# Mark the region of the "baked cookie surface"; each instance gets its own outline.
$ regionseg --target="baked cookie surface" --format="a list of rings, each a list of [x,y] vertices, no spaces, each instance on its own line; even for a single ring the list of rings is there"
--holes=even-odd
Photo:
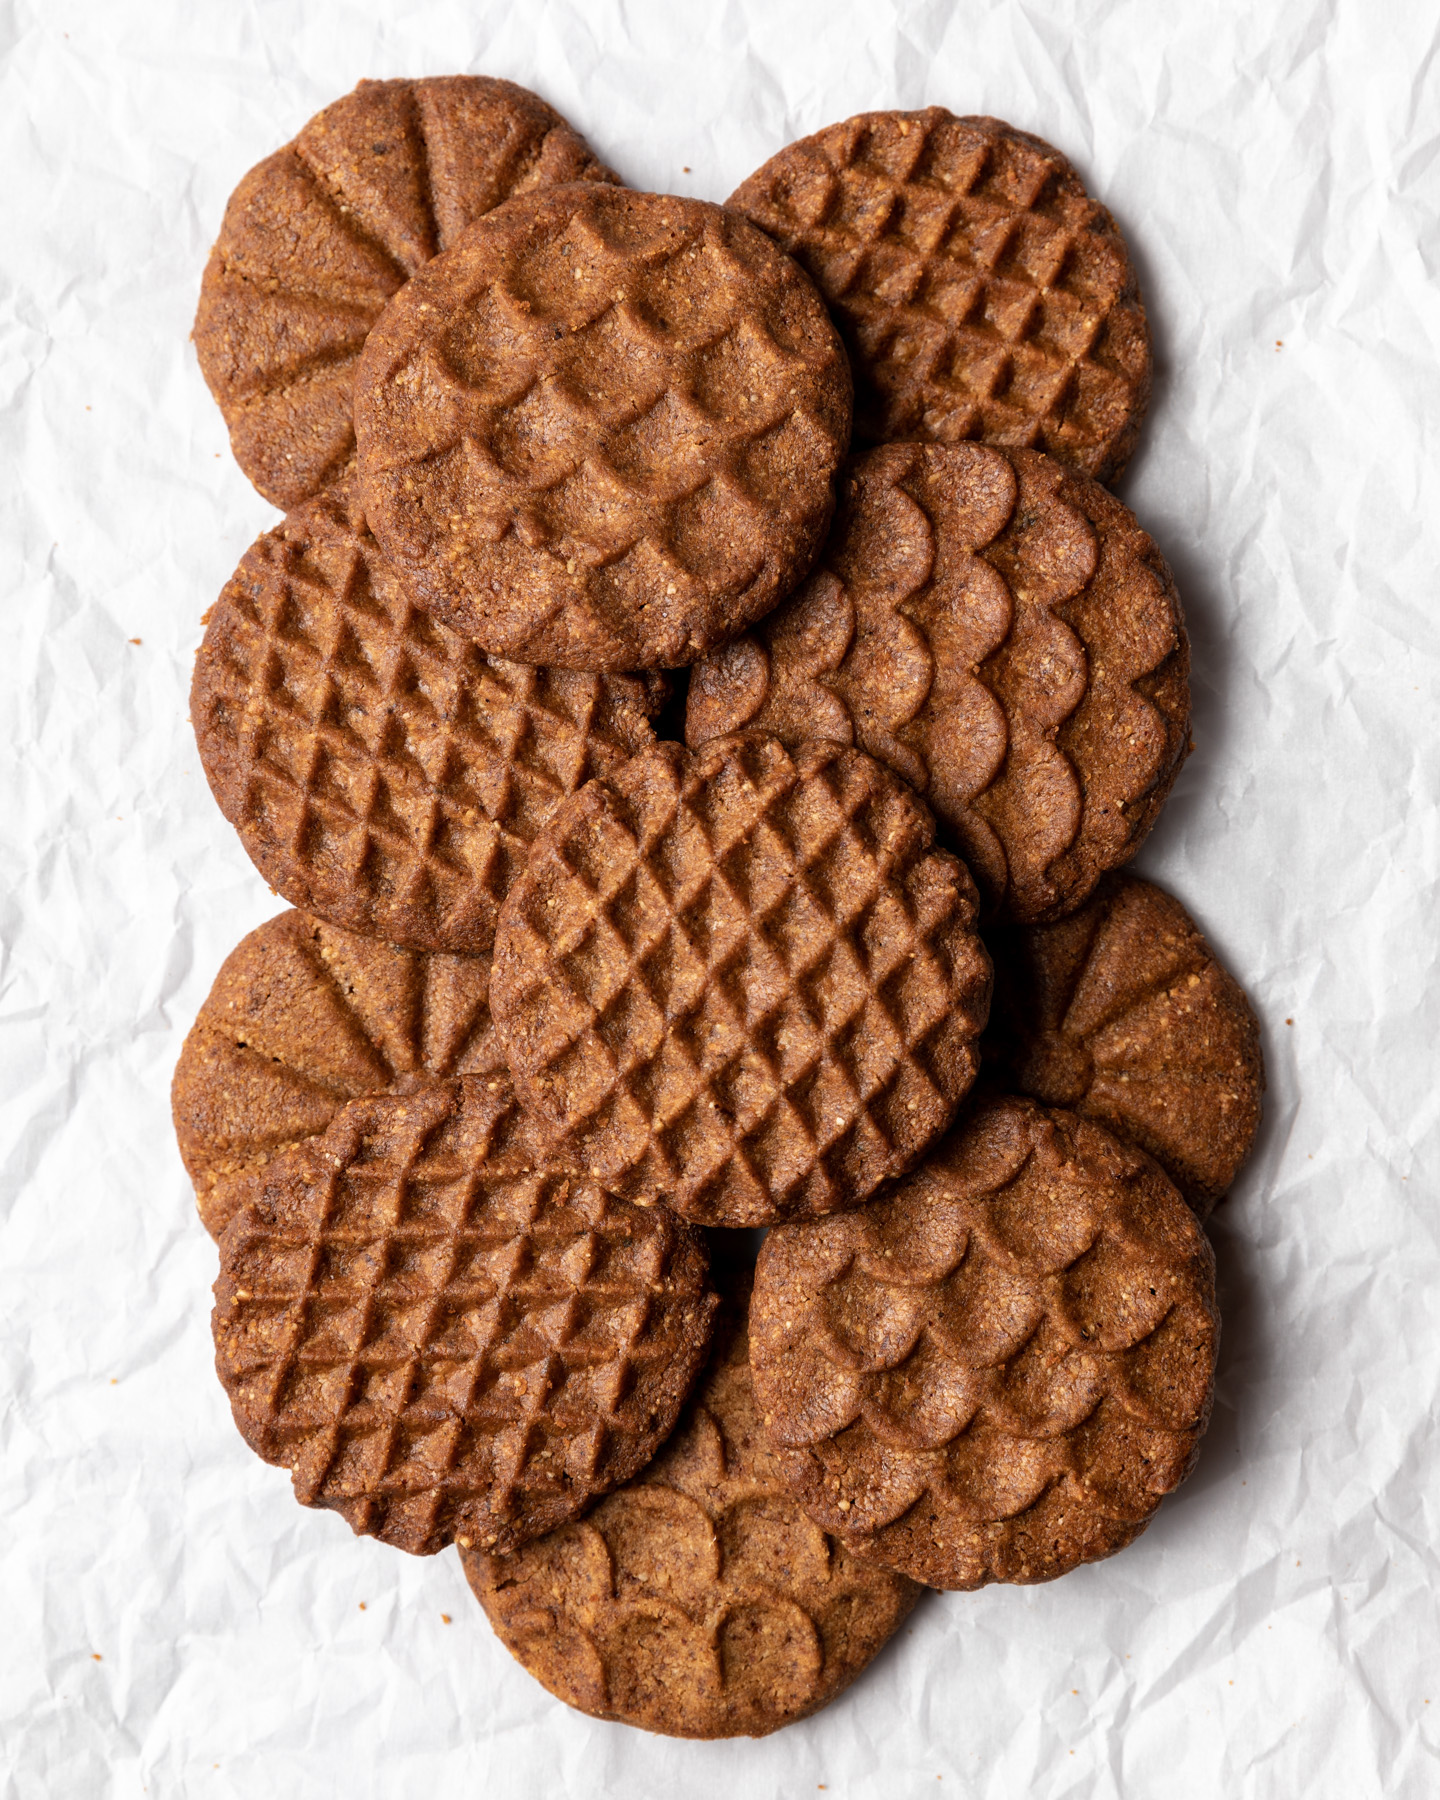
[[[665,1734],[699,1738],[765,1735],[824,1707],[869,1663],[907,1616],[920,1590],[904,1576],[863,1563],[810,1520],[786,1490],[756,1410],[745,1331],[748,1282],[729,1284],[708,1367],[672,1438],[639,1476],[601,1501],[586,1518],[504,1557],[462,1551],[467,1577],[503,1643],[552,1694],[582,1711]]]
[[[1042,1582],[1125,1547],[1193,1465],[1210,1410],[1218,1335],[1213,1252],[1192,1214],[1153,1162],[1096,1125],[1024,1098],[982,1100],[938,1150],[896,1190],[859,1212],[771,1231],[760,1251],[750,1321],[755,1393],[790,1488],[811,1516],[863,1554],[938,1588],[971,1589],[991,1581]]]
[[[1000,1077],[1046,1104],[1065,1106],[1136,1143],[1158,1162],[1202,1221],[1225,1194],[1249,1153],[1259,1124],[1265,1081],[1258,1024],[1240,984],[1226,971],[1179,901],[1148,882],[1125,874],[1108,875],[1081,911],[1053,925],[1003,928],[987,938],[995,963],[996,990],[982,1056]]]
[[[645,1465],[669,1433],[704,1362],[714,1308],[702,1235],[664,1210],[632,1207],[506,1148],[496,1139],[513,1109],[503,1083],[464,1078],[344,1105],[320,1136],[272,1159],[222,1235],[213,1320],[217,1368],[240,1432],[260,1457],[291,1469],[297,1499],[340,1512],[355,1531],[420,1555],[452,1542],[505,1551],[556,1528]]]
[[[491,945],[499,904],[523,862],[528,844],[561,797],[654,740],[650,719],[666,698],[666,679],[538,669],[489,657],[410,602],[369,531],[351,481],[341,483],[296,510],[252,546],[210,613],[193,677],[190,714],[213,795],[266,880],[292,904],[342,927],[416,949],[485,952]]]
[[[920,792],[955,838],[991,910],[1022,921],[1058,917],[1080,905],[1104,871],[1133,855],[1158,816],[1189,746],[1189,646],[1177,593],[1163,558],[1129,511],[1103,488],[1037,452],[972,445],[895,444],[864,453],[845,466],[839,513],[817,569],[801,589],[757,628],[701,662],[691,674],[685,735],[692,745],[740,728],[770,731],[791,743],[818,737],[856,745],[895,769]]]
[[[370,328],[401,285],[477,218],[517,193],[555,182],[616,181],[557,112],[521,86],[480,75],[365,82],[311,119],[293,141],[248,172],[232,195],[203,279],[193,336],[202,372],[225,417],[235,458],[262,495],[284,510],[301,503],[353,462],[352,396],[356,361]]]
[[[592,184],[537,191],[494,211],[413,280],[368,340],[357,377],[356,413],[362,492],[372,529],[412,594],[491,653],[549,666],[623,670],[686,664],[767,611],[811,566],[833,509],[833,475],[849,442],[851,387],[845,352],[815,289],[797,266],[747,221],[707,203]]]
[[[250,1193],[254,1177],[274,1155],[323,1132],[345,1102],[463,1075],[483,1077],[510,1091],[489,1011],[489,957],[410,952],[336,928],[297,911],[286,911],[246,935],[222,966],[181,1051],[172,1086],[172,1111],[180,1152],[195,1189],[201,1220],[215,1237]],[[512,1102],[509,1119],[516,1133],[523,1128],[522,1114]]]
[[[1110,213],[1089,197],[1064,156],[1044,141],[988,117],[956,117],[940,107],[917,112],[861,114],[784,148],[744,183],[727,202],[770,234],[808,270],[840,324],[855,370],[857,443],[922,438],[951,443],[968,439],[1041,449],[1101,482],[1116,478],[1130,457],[1149,398],[1152,367],[1149,329],[1126,247]]]
[[[773,738],[744,734],[691,751],[663,742],[566,800],[540,835],[500,914],[490,991],[495,1020],[522,1104],[555,1134],[556,1153],[629,1199],[661,1200],[697,1223],[752,1226],[859,1204],[881,1180],[903,1172],[948,1125],[976,1070],[976,1041],[989,1007],[990,962],[974,930],[975,891],[963,863],[934,847],[930,813],[887,768],[859,752],[819,742],[790,751]]]

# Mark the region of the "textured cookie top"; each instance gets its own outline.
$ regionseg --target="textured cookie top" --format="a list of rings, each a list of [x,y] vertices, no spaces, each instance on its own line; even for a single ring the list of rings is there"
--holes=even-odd
[[[1025,921],[1061,916],[1082,902],[1103,872],[1133,855],[1157,816],[1188,748],[1189,648],[1175,585],[1159,552],[1128,510],[1096,484],[1035,451],[907,444],[882,447],[852,460],[844,473],[839,514],[817,571],[763,626],[700,663],[691,676],[685,734],[692,745],[743,726],[773,732],[789,743],[816,736],[857,745],[903,774],[954,834],[990,908]]]
[[[485,77],[367,82],[311,119],[292,142],[249,171],[232,195],[203,280],[193,336],[202,372],[226,419],[236,460],[262,494],[282,509],[298,505],[353,461],[352,397],[356,362],[369,330],[392,295],[429,259],[500,202],[539,185],[580,180],[615,181],[565,121],[538,97],[513,83]]]
[[[819,1523],[890,1566],[937,1587],[970,1589],[992,1580],[1039,1582],[1123,1548],[1192,1466],[1209,1414],[1219,1326],[1210,1247],[1189,1209],[1150,1159],[1093,1124],[1020,1097],[987,1101],[895,1192],[855,1214],[773,1230],[761,1250],[753,1302],[751,1354],[758,1399],[793,1491]]]
[[[210,614],[193,681],[190,710],[205,771],[217,800],[266,880],[290,902],[337,925],[413,948],[481,952],[491,947],[497,910],[535,834],[560,797],[654,740],[649,718],[664,701],[666,678],[598,675],[534,668],[489,657],[410,602],[370,534],[349,482],[305,504],[250,548]]]
[[[857,442],[920,438],[949,442],[969,439],[1043,449],[1086,474],[1106,482],[1121,473],[1133,450],[1151,390],[1149,330],[1126,247],[1109,212],[1089,198],[1064,156],[1043,141],[992,119],[930,110],[863,114],[786,147],[743,183],[728,202],[781,243],[809,271],[841,326],[855,371]]]
[[[323,1131],[346,1101],[462,1074],[485,1077],[509,1094],[504,1065],[489,1017],[489,957],[410,952],[343,931],[289,910],[249,933],[225,961],[184,1044],[172,1085],[172,1110],[182,1158],[196,1188],[201,1221],[216,1236],[249,1193],[255,1175],[276,1153]],[[511,1106],[509,1130],[521,1135],[525,1128],[518,1108]]]
[[[534,193],[498,209],[422,272],[395,301],[365,346],[355,400],[362,488],[372,529],[412,592],[487,650],[529,662],[600,670],[685,664],[761,615],[809,569],[833,509],[832,477],[850,439],[850,376],[842,345],[814,288],[797,266],[745,220],[701,202],[590,184]]]
[[[1178,901],[1143,879],[1110,875],[1080,912],[1057,924],[997,931],[988,941],[995,960],[996,994],[983,1055],[1019,1088],[1048,1104],[1064,1105],[1130,1139],[1156,1159],[1202,1221],[1225,1194],[1249,1153],[1259,1122],[1265,1083],[1258,1025],[1244,994]]]
[[[701,1235],[661,1209],[641,1209],[505,1153],[495,1138],[510,1100],[492,1084],[468,1078],[345,1105],[321,1136],[270,1161],[256,1195],[224,1229],[213,1319],[217,1368],[242,1436],[266,1460],[290,1468],[299,1501],[339,1511],[356,1531],[421,1555],[453,1542],[506,1551],[575,1517],[593,1498],[641,1469],[669,1433],[704,1362],[714,1304]]]
[[[512,1654],[550,1691],[579,1710],[669,1735],[703,1738],[766,1734],[820,1709],[850,1682],[888,1639],[912,1607],[919,1590],[903,1576],[859,1562],[839,1541],[820,1530],[787,1493],[756,1412],[750,1374],[743,1294],[722,1313],[707,1372],[672,1438],[642,1474],[601,1501],[587,1517],[504,1558],[462,1551],[467,1577],[497,1632]]]
[[[894,775],[867,756],[826,743],[789,751],[773,738],[744,734],[691,752],[663,742],[561,803],[501,910],[490,996],[520,1101],[558,1134],[558,1152],[622,1195],[664,1202],[704,1224],[755,1225],[857,1205],[885,1178],[903,1172],[946,1127],[975,1074],[975,1041],[989,1009],[990,962],[973,929],[976,895],[963,864],[933,847],[932,817]]]

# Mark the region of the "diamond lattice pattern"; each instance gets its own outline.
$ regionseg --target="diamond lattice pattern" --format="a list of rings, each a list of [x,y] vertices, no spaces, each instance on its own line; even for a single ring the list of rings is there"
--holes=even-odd
[[[787,751],[765,738],[729,740],[691,757],[669,745],[636,760],[547,835],[540,869],[516,891],[505,1007],[495,1011],[525,1098],[567,1128],[570,1153],[625,1193],[658,1197],[707,1222],[751,1223],[853,1203],[906,1164],[947,1122],[974,1069],[970,1042],[988,995],[988,965],[971,932],[971,886],[955,859],[929,850],[930,820],[897,780],[865,756],[827,744]]]
[[[218,1361],[242,1429],[263,1456],[291,1467],[299,1498],[342,1511],[354,1528],[416,1550],[433,1550],[455,1538],[502,1551],[575,1515],[590,1498],[649,1459],[664,1394],[684,1393],[695,1351],[677,1352],[669,1326],[678,1311],[699,1306],[703,1277],[672,1286],[678,1227],[665,1214],[632,1207],[561,1175],[487,1162],[491,1131],[509,1098],[463,1081],[348,1106],[321,1140],[273,1166],[267,1197],[289,1182],[290,1199],[246,1208],[224,1234],[216,1319]]]

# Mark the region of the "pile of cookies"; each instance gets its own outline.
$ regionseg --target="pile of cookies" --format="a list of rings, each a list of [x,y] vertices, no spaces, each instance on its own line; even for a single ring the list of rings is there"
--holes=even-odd
[[[1155,545],[1107,487],[1133,451],[1150,388],[1149,335],[1123,240],[1056,150],[997,121],[929,111],[862,115],[781,150],[722,206],[628,190],[544,102],[505,81],[363,82],[241,181],[205,274],[194,342],[243,470],[287,515],[249,550],[209,614],[193,680],[193,722],[213,794],[264,877],[291,904],[228,957],[183,1049],[172,1092],[179,1145],[221,1260],[214,1316],[217,1369],[246,1442],[354,1528],[418,1555],[453,1544],[500,1639],[551,1691],[586,1712],[681,1736],[762,1735],[827,1703],[893,1634],[922,1589],[1047,1580],[1126,1546],[1193,1464],[1210,1409],[1219,1324],[1205,1220],[1251,1147],[1264,1081],[1246,998],[1174,898],[1120,871],[1153,825],[1189,745],[1188,645],[1176,588]]]

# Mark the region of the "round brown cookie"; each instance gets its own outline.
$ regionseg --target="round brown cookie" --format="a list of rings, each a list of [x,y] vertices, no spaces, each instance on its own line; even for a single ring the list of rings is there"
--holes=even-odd
[[[810,568],[833,509],[833,476],[849,442],[851,386],[844,350],[819,297],[799,268],[749,223],[710,204],[590,184],[535,192],[494,211],[400,293],[368,341],[356,381],[356,421],[362,489],[372,529],[413,594],[490,652],[534,663],[600,670],[687,664],[770,609]]]
[[[491,658],[410,602],[370,534],[351,482],[343,482],[298,509],[253,545],[211,611],[192,684],[191,715],[211,790],[263,876],[287,900],[337,925],[413,948],[484,952],[491,946],[498,907],[536,832],[562,796],[654,740],[650,719],[667,697],[667,678],[540,669]]]
[[[1129,461],[1149,399],[1152,365],[1149,329],[1126,248],[1112,215],[1090,198],[1064,156],[1043,141],[990,117],[956,117],[940,107],[919,112],[862,114],[786,147],[743,183],[727,202],[775,238],[811,274],[842,329],[855,373],[857,442],[922,438],[950,443],[969,439],[1042,449],[1097,480],[1112,481]]]
[[[1241,987],[1223,967],[1180,903],[1150,883],[1127,875],[1111,875],[1078,913],[1053,925],[999,930],[987,940],[995,961],[996,993],[983,1055],[1010,1083],[1048,1104],[1066,1106],[1132,1140],[1155,1158],[1202,1221],[1225,1194],[1248,1155],[1258,1127],[1265,1082],[1258,1024]]]
[[[787,1492],[755,1408],[747,1342],[748,1280],[728,1284],[707,1371],[673,1437],[642,1474],[604,1499],[586,1518],[504,1557],[462,1551],[467,1576],[498,1635],[518,1661],[555,1696],[584,1712],[671,1735],[698,1738],[765,1735],[824,1707],[869,1663],[913,1607],[920,1589],[901,1575],[864,1563],[811,1522]]]
[[[225,961],[184,1044],[172,1084],[172,1109],[181,1156],[194,1183],[202,1222],[217,1237],[250,1192],[254,1177],[275,1154],[324,1131],[345,1102],[462,1074],[486,1078],[509,1094],[504,1062],[489,1019],[489,957],[410,952],[340,930],[299,912],[286,911],[248,934]],[[512,1105],[510,1130],[521,1130],[522,1114]]]
[[[1092,1123],[1016,1096],[987,1099],[899,1189],[856,1214],[773,1230],[760,1251],[752,1313],[751,1355],[757,1398],[792,1490],[819,1524],[885,1564],[937,1587],[969,1590],[990,1581],[1041,1582],[1124,1548],[1193,1465],[1210,1410],[1219,1326],[1211,1248],[1190,1211],[1151,1159]]]
[[[990,907],[1022,921],[1059,917],[1081,904],[1103,872],[1133,855],[1157,818],[1189,745],[1189,647],[1175,585],[1155,545],[1124,506],[1102,488],[1035,451],[907,444],[871,450],[847,465],[839,513],[819,571],[757,630],[700,663],[691,676],[685,734],[692,745],[743,727],[768,730],[790,743],[817,736],[858,745],[900,771],[954,833]]]
[[[356,360],[369,330],[391,296],[425,263],[476,219],[516,193],[556,182],[616,180],[556,112],[524,87],[487,77],[459,76],[419,80],[366,81],[315,116],[293,141],[248,172],[232,195],[203,279],[193,335],[202,372],[226,419],[236,460],[262,494],[283,509],[307,499],[353,460],[352,394]]]
[[[934,848],[930,813],[890,771],[861,753],[820,742],[789,751],[776,740],[750,733],[690,751],[662,742],[560,804],[501,909],[491,987],[493,1013],[521,1102],[557,1133],[557,1152],[627,1198],[664,1202],[701,1223],[746,1227],[853,1206],[910,1165],[947,1126],[976,1072],[976,1040],[989,1010],[990,962],[973,928],[977,899],[963,863]]]
[[[213,1322],[217,1369],[243,1437],[263,1459],[291,1469],[298,1500],[338,1511],[356,1531],[420,1555],[452,1543],[507,1551],[576,1517],[594,1498],[641,1470],[669,1434],[704,1362],[714,1308],[702,1235],[664,1210],[636,1208],[496,1144],[512,1110],[502,1085],[466,1078],[346,1104],[319,1137],[273,1158],[258,1179],[256,1196],[225,1227]]]

